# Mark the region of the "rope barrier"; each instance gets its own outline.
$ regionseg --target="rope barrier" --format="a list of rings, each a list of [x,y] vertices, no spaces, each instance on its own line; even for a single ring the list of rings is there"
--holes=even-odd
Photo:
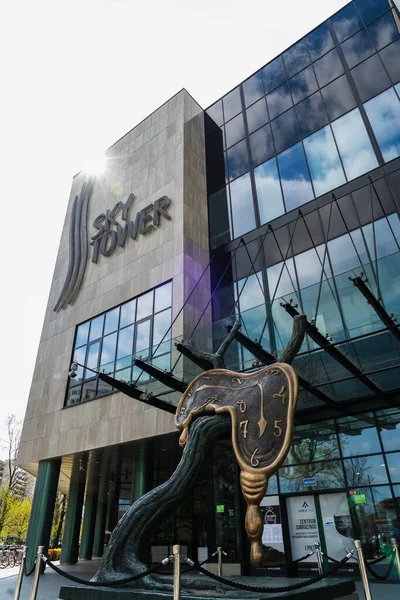
[[[336,564],[337,564],[341,561],[338,561],[338,560],[331,557],[325,553],[322,553],[327,559]]]
[[[308,558],[314,554],[314,551],[310,551],[310,552],[303,556],[290,562],[284,563],[273,563],[269,565],[261,567],[256,567],[257,570],[267,570],[271,568],[289,567],[295,565]],[[240,564],[252,566],[252,563],[243,561]]]
[[[370,566],[378,563],[382,561],[386,558],[388,558],[388,556],[387,555],[383,555],[379,557],[378,558],[373,560],[368,563],[365,561],[366,564],[370,565]]]
[[[375,572],[372,568],[370,564],[365,561],[365,565],[370,574],[376,579],[381,581],[386,580],[389,576],[394,566],[395,554],[393,551],[392,554],[390,558],[390,562],[387,569],[384,573],[385,574],[381,575]]]
[[[26,569],[26,560],[24,557],[23,562],[23,572],[25,577],[29,577],[34,573],[36,565],[36,559],[35,562],[33,564],[32,568],[28,571]]]

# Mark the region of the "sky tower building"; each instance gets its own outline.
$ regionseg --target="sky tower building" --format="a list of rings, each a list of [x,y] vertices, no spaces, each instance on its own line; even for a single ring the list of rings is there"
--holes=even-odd
[[[400,538],[400,276],[400,13],[392,0],[354,0],[280,55],[260,69],[205,110],[183,89],[106,150],[107,171],[93,178],[81,172],[74,177],[48,302],[20,445],[19,464],[37,477],[28,541],[31,563],[35,546],[49,542],[56,489],[69,494],[61,560],[65,564],[102,555],[107,538],[120,517],[135,500],[170,477],[181,456],[173,417],[178,400],[194,376],[212,367],[205,354],[217,350],[234,321],[241,325],[224,353],[226,367],[244,373],[275,362],[290,338],[293,319],[299,312],[307,315],[306,338],[293,364],[301,386],[293,442],[286,461],[270,481],[264,500],[264,565],[280,575],[278,564],[302,557],[317,539],[328,555],[340,560],[355,537],[361,539],[367,560],[383,552],[391,537]],[[223,545],[232,574],[247,570],[248,548],[243,523],[245,510],[230,439],[222,439],[211,448],[195,486],[184,502],[152,533],[147,560],[156,563],[177,542],[199,561]],[[312,556],[299,568],[302,573],[316,566]],[[350,561],[345,567],[356,572],[357,566]]]

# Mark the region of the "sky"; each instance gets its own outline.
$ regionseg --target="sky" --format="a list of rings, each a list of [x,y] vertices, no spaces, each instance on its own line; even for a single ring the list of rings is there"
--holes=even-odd
[[[2,336],[0,356],[3,372],[0,378],[0,440],[5,438],[4,420],[12,413],[23,420],[73,175],[177,92],[184,87],[204,109],[348,2],[341,0],[287,0],[283,2],[268,0],[177,0],[140,2],[136,0],[9,0],[2,3],[0,24],[1,86],[0,134],[1,212],[4,218],[0,252]],[[4,455],[0,442],[0,457]]]

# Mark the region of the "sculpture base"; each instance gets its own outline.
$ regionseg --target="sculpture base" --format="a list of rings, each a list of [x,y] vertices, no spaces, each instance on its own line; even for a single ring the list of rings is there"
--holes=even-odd
[[[59,600],[168,600],[174,597],[171,593],[133,589],[121,589],[78,587],[63,586],[60,590]],[[353,580],[328,579],[296,591],[276,594],[268,594],[268,600],[288,599],[293,600],[336,600],[359,600]],[[182,599],[187,600],[240,600],[244,598],[250,600],[257,600],[266,598],[266,593],[251,593],[231,588],[232,590],[222,592],[198,589],[194,592],[182,591]],[[253,585],[279,587],[296,583],[298,580],[291,578],[279,578],[279,584],[272,578],[267,579],[258,578],[243,578],[243,582]]]

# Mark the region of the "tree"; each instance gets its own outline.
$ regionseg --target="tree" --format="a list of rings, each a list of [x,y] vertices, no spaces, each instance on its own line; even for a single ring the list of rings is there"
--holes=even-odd
[[[51,534],[51,546],[55,548],[59,547],[60,539],[62,538],[64,522],[66,512],[67,498],[66,494],[59,493],[56,498],[55,507],[53,518],[53,524]]]
[[[21,540],[25,540],[27,534],[29,519],[32,503],[32,499],[30,498],[19,499],[14,496],[10,496],[3,526],[0,532],[0,537],[4,539],[11,537],[15,537]]]

